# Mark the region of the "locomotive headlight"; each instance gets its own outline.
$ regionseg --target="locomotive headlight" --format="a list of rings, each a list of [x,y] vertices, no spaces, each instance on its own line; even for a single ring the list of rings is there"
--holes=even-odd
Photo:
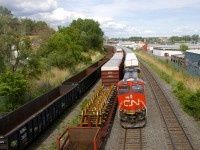
[[[130,99],[134,98],[133,97],[131,93],[130,95]]]

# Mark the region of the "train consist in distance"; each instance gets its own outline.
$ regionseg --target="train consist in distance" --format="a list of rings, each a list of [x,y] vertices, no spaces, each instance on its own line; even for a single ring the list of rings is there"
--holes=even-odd
[[[124,76],[122,80],[118,82],[118,115],[120,119],[121,126],[124,128],[131,128],[144,127],[146,124],[146,114],[147,110],[146,105],[146,101],[144,89],[145,82],[140,78],[140,71],[139,64],[138,60],[136,56],[130,49],[126,48],[123,47],[124,53],[125,53],[124,70]]]

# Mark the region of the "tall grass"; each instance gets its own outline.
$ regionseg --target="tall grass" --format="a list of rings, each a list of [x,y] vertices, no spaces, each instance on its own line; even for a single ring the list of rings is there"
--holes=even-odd
[[[139,58],[143,61],[147,63],[148,65],[152,66],[153,69],[160,74],[163,74],[160,76],[164,76],[165,80],[169,80],[167,82],[172,84],[172,86],[175,82],[175,84],[179,81],[183,82],[184,86],[189,90],[192,92],[197,92],[200,87],[200,80],[199,78],[191,77],[187,75],[183,74],[170,66],[166,61],[160,59],[155,57],[153,57],[143,52],[139,51],[136,52],[136,53]]]
[[[29,88],[30,86],[31,96],[32,94],[31,98],[35,98],[39,96],[53,88],[62,83],[65,79],[70,77],[71,75],[70,71],[68,69],[62,70],[53,67],[48,71],[42,73],[39,79],[32,79],[34,80],[30,81]]]
[[[160,75],[160,77],[164,79],[165,81],[171,85],[174,93],[179,100],[184,110],[189,114],[193,116],[196,120],[200,120],[200,79],[183,74],[172,67],[165,61],[158,58],[156,58],[145,53],[140,51],[137,51],[136,54],[139,58],[147,64]]]
[[[31,94],[30,100],[31,99],[35,98],[43,94],[53,88],[57,86],[67,79],[71,77],[82,70],[83,70],[93,63],[97,61],[103,57],[103,56],[100,52],[96,51],[89,51],[89,53],[85,53],[84,55],[90,56],[92,60],[92,62],[87,64],[83,63],[81,63],[77,64],[74,68],[64,69],[62,70],[58,68],[54,67],[53,67],[47,71],[44,71],[41,75],[39,79],[33,79],[29,84],[30,89],[29,90]]]

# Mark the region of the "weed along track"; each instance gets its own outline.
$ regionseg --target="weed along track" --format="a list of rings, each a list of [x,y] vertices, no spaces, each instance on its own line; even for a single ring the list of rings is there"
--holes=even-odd
[[[150,86],[155,99],[162,119],[164,124],[166,137],[169,150],[170,149],[182,149],[193,150],[194,148],[190,138],[189,139],[189,135],[187,135],[183,126],[184,125],[180,123],[179,119],[175,113],[165,94],[159,84],[156,80],[156,79],[150,71],[146,68],[144,64],[141,63],[142,70],[144,73]]]

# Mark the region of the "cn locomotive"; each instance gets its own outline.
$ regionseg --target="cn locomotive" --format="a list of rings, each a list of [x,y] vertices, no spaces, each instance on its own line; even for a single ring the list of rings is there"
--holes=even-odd
[[[124,76],[122,80],[118,82],[118,113],[120,120],[121,126],[124,128],[133,128],[144,127],[146,124],[146,112],[147,110],[146,105],[146,101],[144,87],[145,83],[140,77],[140,72],[139,63],[137,58],[133,52],[129,49],[127,48],[123,48],[124,52],[125,52],[124,71]]]

